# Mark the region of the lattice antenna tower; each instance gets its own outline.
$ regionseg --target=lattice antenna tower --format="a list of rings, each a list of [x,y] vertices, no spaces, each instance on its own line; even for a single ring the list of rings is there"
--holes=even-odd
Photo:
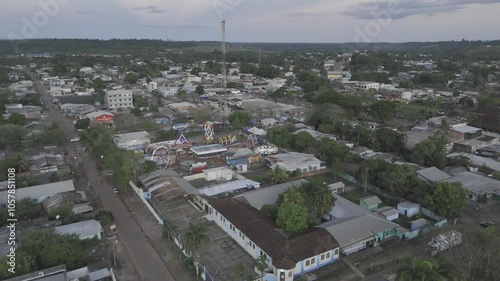
[[[228,110],[227,105],[228,107],[227,100],[227,80],[226,51],[226,21],[224,15],[223,16],[221,22],[221,46],[223,58],[222,72],[223,76],[223,92],[224,106],[224,110]]]

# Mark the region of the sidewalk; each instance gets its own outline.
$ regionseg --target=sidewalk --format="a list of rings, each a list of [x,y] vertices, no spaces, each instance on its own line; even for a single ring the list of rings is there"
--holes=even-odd
[[[176,280],[181,281],[197,281],[195,273],[189,272],[187,267],[182,258],[183,257],[178,247],[173,242],[165,240],[162,236],[162,227],[156,220],[135,193],[124,192],[121,197],[126,206],[130,211],[134,219],[139,224],[148,240],[170,271]]]

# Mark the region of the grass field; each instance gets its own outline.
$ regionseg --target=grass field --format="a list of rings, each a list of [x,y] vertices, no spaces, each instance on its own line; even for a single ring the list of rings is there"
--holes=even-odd
[[[398,105],[396,112],[396,116],[403,116],[403,119],[405,119],[409,121],[420,120],[426,120],[428,115],[431,114],[436,114],[438,110],[435,108],[429,107],[421,104],[411,103],[409,104],[402,104]]]

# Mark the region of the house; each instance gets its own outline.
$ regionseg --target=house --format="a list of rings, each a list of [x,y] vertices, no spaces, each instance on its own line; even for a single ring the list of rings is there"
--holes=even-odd
[[[72,279],[68,279],[66,266],[64,265],[57,266],[33,272],[23,275],[4,280],[6,281],[75,281]]]
[[[372,211],[378,208],[379,204],[383,203],[382,202],[377,196],[370,196],[359,199],[361,200],[360,201],[359,205],[363,208]]]
[[[30,156],[28,160],[29,162],[30,175],[40,174],[53,172],[64,171],[69,171],[69,168],[64,159],[64,154],[50,154],[43,152],[41,154]]]
[[[455,138],[469,140],[469,139],[473,139],[481,136],[483,131],[482,130],[482,129],[465,125],[467,126],[454,127],[450,128],[449,133],[449,135]]]
[[[261,119],[261,122],[262,126],[267,127],[273,126],[276,125],[277,121],[275,118],[263,118],[265,119]]]
[[[137,148],[141,148],[150,144],[151,143],[151,139],[149,133],[145,131],[141,131],[139,132],[135,132],[122,134],[118,134],[114,135],[113,140],[116,144],[118,148],[132,150]]]
[[[294,152],[290,152],[288,153],[278,154],[266,157],[270,164],[271,168],[279,167],[288,172],[293,172],[299,170],[303,173],[318,171],[326,168],[326,164],[322,162],[313,155]]]
[[[448,182],[457,182],[461,183],[464,189],[468,190],[469,194],[467,195],[469,199],[475,201],[482,197],[488,198],[492,197],[494,193],[500,190],[500,181],[494,179],[489,177],[467,171],[459,173],[443,181]]]
[[[268,187],[262,188],[247,192],[235,197],[236,199],[241,200],[249,204],[253,207],[259,210],[266,205],[272,205],[276,204],[279,198],[279,195],[285,192],[290,188],[295,186],[297,187],[308,181],[302,179],[300,180],[292,181]]]
[[[148,89],[149,91],[153,91],[158,90],[158,82],[151,81],[153,82],[149,82],[148,85]]]
[[[251,163],[257,162],[261,159],[260,155],[258,155],[253,151],[247,148],[242,148],[237,151],[236,152],[233,156],[229,157],[227,161],[228,165],[253,164]]]
[[[68,235],[75,234],[79,236],[80,240],[92,239],[94,237],[100,240],[103,234],[103,230],[102,226],[98,220],[91,220],[83,221],[71,224],[55,227],[55,232],[64,235]]]
[[[197,109],[197,106],[191,103],[185,102],[179,102],[181,103],[176,103],[168,104],[167,107],[175,111],[176,112],[190,112]]]
[[[402,202],[397,205],[397,209],[400,214],[405,216],[409,218],[413,217],[420,213],[420,204],[408,202]]]
[[[208,197],[213,196],[220,194],[231,193],[240,190],[254,190],[260,188],[260,183],[249,179],[244,178],[242,179],[238,179],[224,182],[219,184],[206,186],[199,189],[198,190],[200,193]]]
[[[418,230],[416,229],[421,229],[431,224],[424,218],[420,218],[416,220],[410,222],[411,226],[411,231]]]
[[[84,115],[84,117],[90,120],[91,122],[96,123],[114,123],[114,114],[108,111],[96,111]]]
[[[132,108],[134,107],[133,102],[133,94],[131,90],[113,90],[111,91],[107,91],[105,94],[105,101],[109,110],[128,109]]]
[[[357,89],[364,90],[368,90],[373,89],[378,91],[380,87],[380,83],[372,82],[359,82],[355,84],[355,88]]]
[[[338,195],[333,195],[336,199],[335,203],[330,212],[324,218],[326,222],[318,226],[327,230],[339,243],[343,254],[348,255],[379,244],[391,238],[397,237],[401,240],[408,231],[397,224],[387,220],[378,214],[369,211]]]
[[[386,219],[390,221],[393,221],[399,218],[399,212],[395,209],[391,207],[388,206],[384,206],[373,211],[380,214],[381,215]]]
[[[287,235],[280,230],[273,221],[252,206],[234,198],[226,198],[208,202],[209,218],[213,221],[230,236],[248,253],[255,259],[261,256],[266,259],[268,269],[264,271],[263,280],[268,281],[282,280],[291,281],[296,277],[333,263],[339,259],[339,244],[325,229],[317,228],[312,228],[302,233],[292,236]]]
[[[69,191],[71,192],[67,192],[59,193],[55,195],[45,199],[42,203],[44,209],[47,214],[51,213],[59,207],[65,204],[72,204],[87,201],[87,197],[84,191]]]
[[[331,190],[333,194],[341,194],[345,192],[345,187],[346,187],[344,183],[342,182],[338,182],[333,184],[328,185],[329,189]]]
[[[16,201],[19,201],[25,198],[29,198],[33,199],[36,203],[40,203],[47,198],[63,192],[74,191],[75,189],[72,179],[66,181],[56,182],[52,183],[21,188],[16,188]],[[0,205],[6,205],[7,203],[8,193],[7,189],[0,192]]]
[[[435,167],[430,167],[417,171],[417,177],[418,179],[428,183],[436,183],[450,178],[452,177],[448,174]]]

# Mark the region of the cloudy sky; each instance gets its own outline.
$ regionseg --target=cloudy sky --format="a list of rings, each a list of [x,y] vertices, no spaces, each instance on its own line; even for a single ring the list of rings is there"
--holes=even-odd
[[[227,24],[227,41],[239,42],[391,42],[478,39],[485,40],[500,39],[500,0],[139,0],[0,0],[0,39],[37,38],[95,38],[99,39],[120,38],[135,38],[185,40],[220,40],[220,20],[224,14]]]

